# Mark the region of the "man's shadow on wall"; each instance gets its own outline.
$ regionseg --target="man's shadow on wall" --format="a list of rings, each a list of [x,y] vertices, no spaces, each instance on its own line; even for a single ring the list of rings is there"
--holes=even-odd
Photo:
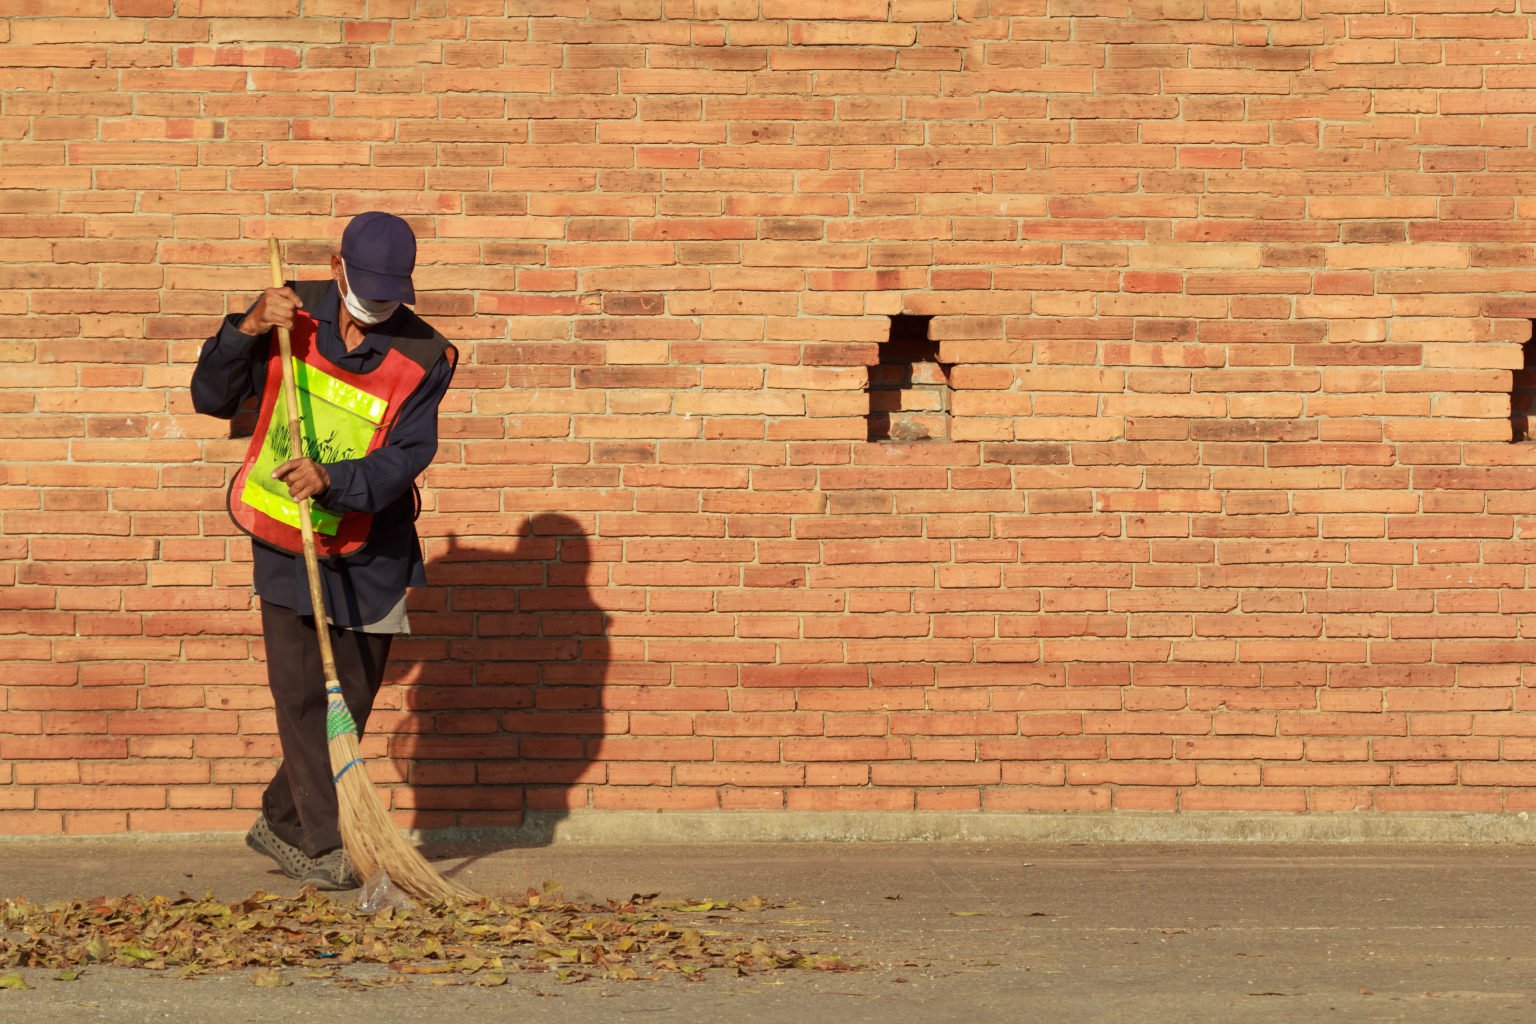
[[[592,597],[593,546],[575,518],[545,513],[531,519],[517,537],[448,537],[446,551],[437,543],[427,567],[429,586],[413,596],[410,613],[412,636],[398,639],[391,655],[391,680],[405,684],[399,722],[390,728],[389,755],[407,766],[406,784],[395,793],[395,806],[410,808],[410,826],[483,848],[547,844],[570,809],[589,805],[589,785],[603,781],[603,766],[596,761],[604,735],[603,689],[610,659],[609,618]]]

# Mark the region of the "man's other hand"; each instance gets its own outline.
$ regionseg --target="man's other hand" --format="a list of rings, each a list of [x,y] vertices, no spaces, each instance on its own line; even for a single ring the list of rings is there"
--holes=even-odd
[[[329,478],[323,467],[309,459],[295,459],[283,463],[273,471],[272,476],[288,485],[293,500],[300,501],[323,494],[329,488]]]
[[[302,301],[292,289],[285,287],[266,289],[258,299],[255,305],[238,326],[241,333],[252,336],[259,336],[273,327],[292,329],[294,311],[302,308]]]

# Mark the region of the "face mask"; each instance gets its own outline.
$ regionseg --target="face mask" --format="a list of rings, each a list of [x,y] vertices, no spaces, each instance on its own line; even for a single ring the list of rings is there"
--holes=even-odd
[[[388,300],[365,300],[356,296],[347,282],[345,262],[342,262],[342,280],[346,287],[342,295],[342,299],[351,317],[361,325],[372,326],[381,323],[392,315],[402,303],[398,301]]]

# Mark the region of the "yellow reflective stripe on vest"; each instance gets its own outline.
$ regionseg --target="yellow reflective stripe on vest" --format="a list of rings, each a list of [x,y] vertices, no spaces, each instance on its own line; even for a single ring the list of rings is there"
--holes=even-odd
[[[387,408],[387,401],[348,384],[294,357],[293,362],[295,387],[346,410],[376,425],[382,422]]]
[[[296,529],[301,529],[297,502],[286,499],[260,486],[248,477],[241,495],[243,501],[267,515]],[[310,504],[312,528],[317,532],[330,536],[336,535],[342,516],[325,509],[312,500]]]

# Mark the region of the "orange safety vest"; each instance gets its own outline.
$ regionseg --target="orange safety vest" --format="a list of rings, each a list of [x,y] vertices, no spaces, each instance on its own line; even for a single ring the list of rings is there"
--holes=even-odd
[[[439,357],[454,350],[440,334],[427,328],[428,337],[396,338],[379,365],[363,375],[342,368],[321,354],[316,341],[316,320],[297,311],[290,334],[296,392],[301,410],[301,427],[306,457],[321,464],[360,458],[384,444],[401,407]],[[271,470],[292,458],[287,404],[283,393],[281,359],[274,331],[268,347],[266,377],[257,423],[243,462],[228,491],[228,509],[237,526],[258,541],[296,554],[302,551],[299,510],[285,483],[271,478]],[[311,499],[310,510],[317,555],[345,557],[360,551],[367,542],[373,519],[371,512],[334,512]],[[330,282],[289,282],[308,309],[323,297]]]

